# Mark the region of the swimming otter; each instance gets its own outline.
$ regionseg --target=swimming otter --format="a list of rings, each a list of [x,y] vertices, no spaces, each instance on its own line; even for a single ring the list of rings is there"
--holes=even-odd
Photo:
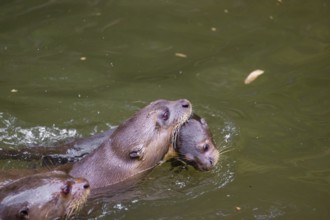
[[[215,146],[212,136],[205,119],[199,117],[198,115],[194,114],[189,120],[180,127],[179,135],[177,136],[176,141],[173,146],[174,150],[178,153],[178,158],[183,161],[191,165],[196,169],[202,171],[207,171],[214,167],[218,161],[219,157],[219,152]]]
[[[176,138],[175,149],[172,146],[166,155],[163,160],[171,160],[172,164],[173,165],[180,161],[192,166],[199,171],[207,171],[216,165],[219,157],[219,152],[216,148],[211,133],[205,120],[194,113],[184,125],[179,130]],[[115,128],[86,138],[82,138],[64,145],[55,147],[36,147],[23,150],[25,153],[12,152],[11,154],[7,151],[7,156],[14,156],[22,159],[33,158],[37,160],[41,159],[43,165],[53,167],[57,165],[64,164],[81,160],[85,156],[101,145],[105,140],[109,139],[112,134],[115,130]],[[202,148],[203,143],[209,144],[203,147]]]
[[[214,167],[218,161],[219,157],[219,152],[214,143],[211,132],[205,120],[194,113],[180,128],[177,134],[175,143],[169,150],[169,152],[164,156],[163,160],[165,161],[174,159],[188,164],[200,171],[207,171]],[[68,149],[69,145],[65,145],[65,149],[62,150],[63,154],[50,154],[44,156],[42,162],[47,165],[55,165],[59,163],[63,164],[72,161],[76,161],[89,152],[98,147],[98,143],[102,143],[102,141],[110,137],[114,130],[114,128],[105,132],[83,139],[77,141]]]
[[[115,184],[134,176],[150,170],[158,164],[167,152],[172,141],[174,133],[184,122],[188,120],[192,112],[192,108],[191,104],[188,100],[182,99],[177,101],[159,100],[151,103],[147,106],[139,111],[130,118],[117,127],[108,139],[98,148],[93,152],[81,160],[74,164],[69,174],[75,177],[83,177],[89,180],[92,189],[99,188]]]
[[[89,182],[83,178],[73,178],[64,172],[58,171],[54,171],[52,172],[44,173],[33,175],[19,179],[5,185],[0,188],[0,219],[57,219],[68,219],[80,209],[85,203],[90,192]]]

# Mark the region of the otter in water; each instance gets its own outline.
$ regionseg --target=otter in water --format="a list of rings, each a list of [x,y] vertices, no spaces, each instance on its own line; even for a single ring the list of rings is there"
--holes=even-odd
[[[211,132],[205,120],[194,113],[189,119],[189,120],[182,125],[177,133],[176,140],[174,144],[175,148],[171,147],[169,153],[165,156],[164,160],[171,160],[173,165],[180,161],[189,165],[191,165],[196,169],[200,171],[208,171],[216,165],[219,157],[219,152],[214,143]],[[115,130],[114,128],[102,133],[96,134],[90,137],[79,139],[61,146],[51,147],[36,147],[29,149],[24,149],[24,154],[21,152],[7,152],[7,158],[14,154],[14,157],[23,158],[32,158],[36,160],[42,160],[42,165],[53,167],[57,165],[78,161],[100,146],[105,140],[109,139],[112,134]]]
[[[219,157],[219,152],[215,144],[210,130],[205,119],[202,118],[194,113],[180,128],[175,138],[176,140],[163,160],[165,161],[174,159],[175,162],[180,161],[189,165],[200,171],[207,171],[213,168],[217,164]],[[115,129],[112,129],[105,132],[83,139],[81,139],[75,142],[58,148],[62,148],[61,153],[59,154],[50,154],[44,156],[42,162],[46,165],[64,164],[68,162],[74,162],[79,160],[84,156],[96,148],[105,140],[111,136]]]
[[[90,192],[89,182],[83,178],[73,178],[64,172],[58,171],[54,171],[52,172],[37,174],[22,178],[11,182],[1,187],[0,188],[0,219],[6,220],[9,219],[68,219],[78,211],[86,202]]]
[[[109,139],[105,140],[103,144],[86,157],[74,164],[69,174],[75,177],[83,177],[89,180],[92,189],[99,188],[115,184],[134,176],[149,171],[160,162],[167,152],[173,140],[174,135],[181,125],[188,120],[192,112],[192,108],[191,104],[188,100],[183,99],[175,101],[158,100],[149,104],[120,125],[115,130],[111,135]]]
[[[181,126],[175,142],[173,146],[174,151],[178,153],[177,158],[182,161],[191,165],[196,169],[202,171],[207,171],[214,167],[218,161],[219,157],[219,152],[215,145],[213,140],[211,131],[209,129],[205,119],[199,117],[198,115],[194,114],[188,121]]]

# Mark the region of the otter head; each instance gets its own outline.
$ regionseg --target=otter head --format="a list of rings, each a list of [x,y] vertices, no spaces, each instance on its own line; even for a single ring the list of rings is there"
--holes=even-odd
[[[88,197],[90,193],[90,188],[89,184],[87,180],[83,178],[73,178],[69,176],[57,177],[53,177],[44,179],[44,184],[40,186],[40,189],[44,188],[48,191],[41,191],[39,196],[44,196],[44,200],[34,203],[30,202],[27,213],[30,219],[37,219],[41,217],[41,219],[69,219],[76,213],[77,213],[86,202]]]
[[[194,167],[196,169],[202,171],[207,171],[214,167],[218,161],[219,157],[219,152],[215,146],[211,133],[205,120],[194,114],[186,123],[182,125],[178,133],[174,147],[174,149],[178,155],[179,159]]]
[[[0,206],[2,205],[5,209],[3,214],[5,219],[64,219],[68,219],[79,210],[86,201],[90,191],[90,189],[88,181],[82,178],[73,178],[65,173],[59,171],[49,172],[51,173],[33,175],[19,180],[9,184],[0,190],[6,190],[10,191],[6,197],[2,199]],[[0,212],[0,220],[1,218],[1,210]]]
[[[158,163],[168,150],[175,132],[190,116],[192,112],[192,105],[188,100],[184,99],[174,101],[158,100],[153,102],[139,111],[125,122],[118,126],[118,127],[110,137],[112,146],[117,154],[124,158],[132,160],[143,160],[145,165],[144,167]]]

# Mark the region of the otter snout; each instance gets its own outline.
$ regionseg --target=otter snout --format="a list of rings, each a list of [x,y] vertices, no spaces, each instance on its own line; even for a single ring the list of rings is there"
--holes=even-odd
[[[78,193],[82,193],[88,195],[89,195],[90,191],[90,185],[88,181],[86,179],[82,178],[75,178],[75,182],[73,186],[72,187],[72,192],[73,194]]]
[[[196,163],[194,166],[195,168],[196,169],[200,171],[208,171],[212,169],[213,167],[214,169],[214,167],[217,162],[215,159],[216,158],[209,157],[207,158],[201,158],[197,159],[197,158],[195,159]]]
[[[209,170],[210,170],[214,167],[217,162],[217,160],[215,158],[209,157],[205,164],[204,170],[208,171]]]
[[[172,113],[172,117],[171,117],[174,123],[171,125],[175,128],[174,129],[173,131],[177,130],[180,126],[188,120],[192,113],[192,105],[190,101],[186,99],[178,99],[180,100],[172,101],[171,100],[170,112],[170,116]]]
[[[206,157],[203,164],[204,170],[206,170],[207,171],[212,169],[217,163],[219,159],[219,152],[218,150],[214,148],[214,150],[213,150],[207,154],[212,156],[210,156]]]

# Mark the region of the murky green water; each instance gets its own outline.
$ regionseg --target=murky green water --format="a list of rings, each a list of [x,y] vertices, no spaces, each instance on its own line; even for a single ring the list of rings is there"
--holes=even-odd
[[[234,149],[223,156],[216,169],[208,173],[201,173],[191,169],[184,171],[171,170],[168,164],[159,167],[141,184],[127,195],[128,199],[121,197],[115,201],[108,199],[91,201],[80,214],[83,219],[312,219],[329,219],[330,189],[330,27],[330,3],[324,0],[294,1],[284,0],[254,1],[231,0],[225,1],[176,1],[172,0],[142,1],[62,1],[50,0],[18,1],[0,2],[0,148],[23,145],[48,145],[69,138],[88,135],[118,124],[137,110],[153,100],[161,98],[171,99],[186,98],[192,102],[197,113],[206,118],[213,132],[219,149]],[[266,72],[250,85],[243,85],[244,78],[254,69],[262,69]],[[16,161],[1,161],[1,168],[10,168],[20,164]]]

